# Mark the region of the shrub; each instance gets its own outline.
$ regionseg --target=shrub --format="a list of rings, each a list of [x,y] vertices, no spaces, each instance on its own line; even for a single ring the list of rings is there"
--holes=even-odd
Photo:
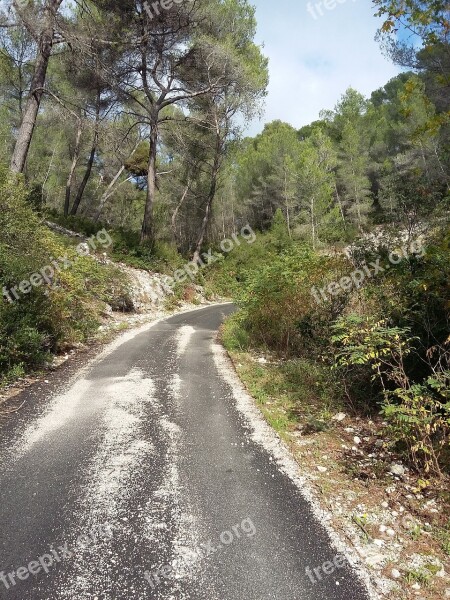
[[[346,303],[346,295],[332,297],[330,302],[319,304],[312,293],[312,288],[340,278],[345,272],[346,259],[319,256],[306,246],[294,245],[281,254],[272,258],[249,276],[244,292],[239,299],[239,303],[243,308],[243,325],[255,343],[286,354],[305,355],[313,349],[320,351],[327,347],[330,333],[330,325],[342,310]]]
[[[64,247],[55,235],[42,225],[37,214],[33,210],[28,201],[28,191],[20,179],[10,177],[6,170],[0,170],[0,287],[10,289],[29,279],[31,274],[36,273],[55,259],[66,256],[72,263],[70,268],[56,272],[50,284],[35,287],[27,294],[22,295],[16,302],[10,303],[4,296],[0,302],[0,375],[20,371],[24,368],[41,366],[48,358],[50,353],[87,339],[98,327],[105,302],[114,303],[126,302],[127,295],[124,275],[113,267],[100,264],[88,257],[81,257],[71,248]]]

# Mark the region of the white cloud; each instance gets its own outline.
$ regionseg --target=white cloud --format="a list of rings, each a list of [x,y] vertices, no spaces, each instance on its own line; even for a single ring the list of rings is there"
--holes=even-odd
[[[253,124],[250,130],[251,135],[261,130],[265,122],[280,119],[299,127],[318,119],[320,110],[333,108],[346,89],[351,86],[366,95],[383,85],[400,70],[383,56],[379,46],[374,37],[380,21],[373,16],[374,10],[366,0],[348,0],[330,11],[323,10],[324,15],[315,20],[307,10],[307,2],[303,0],[294,5],[295,0],[256,0],[258,26],[257,41],[265,44],[264,53],[270,58],[270,82],[265,115],[262,122]]]

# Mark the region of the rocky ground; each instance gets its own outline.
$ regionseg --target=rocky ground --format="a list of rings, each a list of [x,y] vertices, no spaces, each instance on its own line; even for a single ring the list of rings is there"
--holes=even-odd
[[[323,508],[331,515],[331,526],[345,536],[357,552],[361,562],[369,569],[373,583],[381,593],[389,597],[420,600],[450,598],[450,501],[449,482],[445,477],[439,481],[420,476],[391,449],[382,419],[367,419],[339,411],[332,416],[330,425],[324,430],[302,423],[301,416],[296,426],[287,428],[279,433],[294,455]],[[243,353],[233,355],[235,366],[243,381],[248,383],[249,363],[257,362],[259,367],[269,366],[274,359]],[[289,409],[274,397],[259,406],[268,421],[272,422]]]

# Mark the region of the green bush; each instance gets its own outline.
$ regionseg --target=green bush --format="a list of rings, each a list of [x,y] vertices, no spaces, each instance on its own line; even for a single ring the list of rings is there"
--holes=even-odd
[[[333,281],[342,277],[346,267],[346,259],[320,256],[306,246],[292,245],[288,250],[259,266],[257,270],[249,274],[245,289],[239,298],[239,303],[243,309],[243,325],[255,344],[264,346],[287,355],[305,355],[313,349],[319,352],[328,346],[331,324],[343,309],[346,303],[346,295],[331,297],[330,302],[318,303],[312,292],[313,287],[322,287],[329,281]]]
[[[0,287],[9,290],[25,281],[29,281],[30,276],[61,257],[67,256],[71,263],[71,267],[56,272],[50,284],[35,287],[11,304],[4,295],[0,303],[0,376],[20,372],[24,369],[38,367],[47,361],[50,354],[85,340],[97,330],[106,302],[122,306],[124,310],[129,302],[123,274],[113,267],[100,264],[88,257],[82,257],[72,248],[67,248],[59,242],[57,236],[44,227],[28,202],[28,192],[21,179],[11,178],[4,169],[0,173]]]

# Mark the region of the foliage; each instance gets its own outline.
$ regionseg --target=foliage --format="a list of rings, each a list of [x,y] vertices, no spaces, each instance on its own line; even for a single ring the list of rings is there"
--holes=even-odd
[[[27,201],[28,191],[20,180],[11,179],[4,170],[0,174],[0,286],[8,290],[29,279],[31,274],[38,273],[44,267],[50,264],[54,257],[67,257],[73,263],[70,269],[59,271],[54,277],[51,284],[33,288],[30,293],[21,296],[19,301],[11,303],[3,296],[0,305],[0,374],[19,370],[23,367],[37,367],[48,360],[50,353],[66,348],[75,343],[84,341],[96,331],[106,301],[124,309],[128,303],[123,275],[114,268],[101,265],[88,257],[81,257],[73,249],[62,246],[55,235],[42,225]]]
[[[239,296],[239,302],[244,314],[244,327],[255,344],[266,346],[288,355],[295,353],[303,355],[309,352],[312,348],[319,349],[326,346],[330,324],[342,308],[345,299],[336,298],[330,303],[318,304],[312,293],[312,288],[328,279],[333,280],[341,276],[345,268],[345,263],[343,259],[318,256],[306,246],[294,245],[259,266],[258,270],[248,274],[244,291]]]
[[[441,474],[439,458],[443,448],[450,443],[450,410],[449,371],[442,369],[422,381],[414,382],[413,374],[408,368],[407,357],[416,350],[414,346],[420,339],[412,337],[408,328],[389,327],[386,322],[351,315],[338,319],[332,328],[334,333],[332,340],[336,367],[347,381],[351,381],[355,371],[365,365],[371,370],[373,379],[377,379],[383,389],[382,413],[388,422],[391,436],[397,443],[405,443],[411,458],[417,468],[423,467],[426,473]]]

